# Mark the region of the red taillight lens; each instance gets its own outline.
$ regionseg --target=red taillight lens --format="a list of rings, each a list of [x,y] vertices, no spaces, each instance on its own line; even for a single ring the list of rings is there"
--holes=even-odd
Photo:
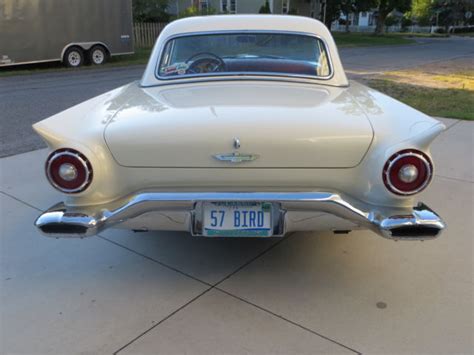
[[[412,195],[421,192],[429,183],[432,177],[432,163],[427,155],[417,150],[403,150],[391,156],[384,166],[383,175],[383,180],[387,188],[392,192],[399,195]]]
[[[51,184],[56,188],[62,192],[69,193],[77,193],[85,190],[90,184],[92,180],[92,166],[86,157],[78,151],[71,149],[60,149],[51,153],[46,162],[46,174]]]

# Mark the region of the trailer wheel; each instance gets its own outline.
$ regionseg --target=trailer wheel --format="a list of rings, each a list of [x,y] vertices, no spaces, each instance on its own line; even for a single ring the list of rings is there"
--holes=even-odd
[[[89,51],[89,62],[94,65],[101,65],[105,63],[107,61],[108,57],[108,53],[106,49],[103,46],[99,45],[94,45]]]
[[[82,65],[84,61],[84,53],[82,49],[78,47],[71,47],[66,50],[66,51],[64,55],[63,62],[69,67],[78,67]]]

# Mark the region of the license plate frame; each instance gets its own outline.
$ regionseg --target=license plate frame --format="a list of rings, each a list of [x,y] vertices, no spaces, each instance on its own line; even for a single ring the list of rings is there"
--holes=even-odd
[[[274,236],[274,227],[275,209],[272,203],[261,201],[205,201],[200,204],[200,217],[197,224],[194,229],[200,231],[199,235],[207,237],[259,237],[266,238]],[[217,212],[211,217],[212,211]],[[263,214],[263,224],[261,219]],[[224,214],[220,213],[224,210]]]

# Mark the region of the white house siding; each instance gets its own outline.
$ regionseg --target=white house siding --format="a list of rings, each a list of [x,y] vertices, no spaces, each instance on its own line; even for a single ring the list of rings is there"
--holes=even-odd
[[[287,6],[285,7],[288,11],[295,10],[298,15],[318,18],[322,18],[321,9],[321,0],[268,0],[272,14],[282,14],[284,9],[283,2],[286,2]],[[219,13],[225,12],[229,13],[235,6],[235,13],[242,14],[247,14],[258,13],[261,7],[265,4],[265,0],[207,0],[206,5]],[[176,15],[182,12],[187,8],[191,6],[198,6],[206,0],[170,0],[169,3],[168,10],[171,15]],[[225,5],[223,7],[223,1]]]

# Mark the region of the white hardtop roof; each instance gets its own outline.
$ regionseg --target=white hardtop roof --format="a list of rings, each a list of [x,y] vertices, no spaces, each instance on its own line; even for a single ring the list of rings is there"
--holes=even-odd
[[[321,22],[308,17],[281,15],[217,15],[215,16],[191,17],[175,21],[166,26],[162,33],[163,36],[167,37],[183,33],[196,32],[222,31],[237,30],[253,30],[257,31],[266,30],[304,32],[322,36],[328,32],[326,26]]]
[[[274,31],[304,33],[314,35],[319,37],[325,42],[332,65],[333,75],[328,79],[308,79],[288,78],[288,80],[299,81],[317,82],[320,84],[325,84],[333,86],[347,86],[348,82],[343,69],[335,43],[327,27],[320,21],[307,17],[284,15],[217,15],[209,16],[191,17],[174,21],[167,25],[160,34],[154,48],[141,82],[141,86],[152,86],[166,83],[168,84],[181,82],[198,81],[209,81],[211,77],[195,79],[159,80],[155,75],[156,68],[164,46],[170,37],[194,33],[205,32],[238,31]],[[223,80],[226,78],[222,77],[218,80]]]

